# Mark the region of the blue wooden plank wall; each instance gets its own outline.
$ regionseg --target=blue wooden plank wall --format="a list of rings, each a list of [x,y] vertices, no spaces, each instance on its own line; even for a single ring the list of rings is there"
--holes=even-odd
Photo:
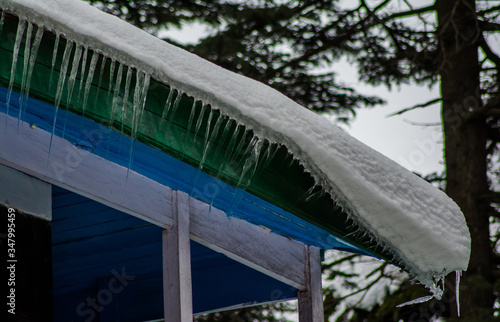
[[[161,228],[139,219],[58,187],[53,186],[53,221],[51,222],[52,234],[54,321],[141,321],[162,318],[163,314],[161,243]],[[194,312],[201,312],[243,303],[258,303],[296,297],[298,291],[192,241],[191,251],[192,257],[193,300]]]

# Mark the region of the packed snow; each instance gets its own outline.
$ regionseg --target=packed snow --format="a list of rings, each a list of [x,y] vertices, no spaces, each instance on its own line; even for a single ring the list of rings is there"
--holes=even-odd
[[[439,297],[442,291],[438,285],[444,276],[453,271],[467,270],[470,252],[470,235],[463,215],[457,205],[442,192],[389,159],[363,144],[333,125],[324,118],[304,108],[268,86],[228,71],[199,57],[167,43],[113,16],[106,14],[84,2],[77,0],[0,0],[0,7],[44,28],[63,36],[73,43],[87,46],[82,55],[87,55],[87,48],[94,50],[120,63],[119,68],[120,74],[124,65],[138,69],[144,82],[149,83],[150,77],[170,85],[178,91],[202,101],[249,128],[260,138],[285,145],[313,177],[358,224],[396,257],[399,263],[432,291],[434,296]],[[147,86],[136,88],[135,100],[141,107],[146,99]]]

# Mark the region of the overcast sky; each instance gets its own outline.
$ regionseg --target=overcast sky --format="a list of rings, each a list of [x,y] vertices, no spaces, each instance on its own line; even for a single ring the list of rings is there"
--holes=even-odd
[[[340,78],[360,92],[364,94],[376,95],[386,100],[386,105],[370,108],[359,109],[353,123],[349,126],[341,126],[357,139],[397,162],[408,169],[425,175],[435,171],[442,171],[444,167],[442,162],[443,152],[442,129],[440,125],[440,104],[407,112],[402,115],[387,117],[391,114],[411,106],[429,101],[439,97],[439,90],[438,85],[431,89],[426,86],[406,85],[398,87],[394,86],[390,92],[384,85],[375,87],[359,83],[357,79],[356,71],[347,64],[341,63],[336,68]],[[433,126],[422,126],[414,124],[437,124]]]

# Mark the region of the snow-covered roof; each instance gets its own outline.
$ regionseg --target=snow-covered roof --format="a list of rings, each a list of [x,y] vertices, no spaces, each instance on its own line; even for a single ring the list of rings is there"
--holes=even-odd
[[[199,57],[167,43],[113,16],[107,14],[79,0],[0,0],[1,7],[46,29],[61,33],[68,39],[85,45],[92,49],[137,69],[157,80],[163,82],[208,104],[254,131],[257,136],[284,145],[314,178],[363,230],[396,257],[397,261],[426,286],[435,290],[435,282],[450,272],[465,270],[468,265],[470,250],[470,235],[463,215],[457,205],[441,191],[341,130],[322,117],[297,104],[277,91],[263,84],[219,67]]]

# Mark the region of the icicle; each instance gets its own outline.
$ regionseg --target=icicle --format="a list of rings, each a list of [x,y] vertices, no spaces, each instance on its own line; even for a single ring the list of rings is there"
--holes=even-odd
[[[219,178],[223,171],[229,163],[229,160],[231,160],[231,156],[232,156],[234,151],[233,150],[236,144],[236,141],[240,131],[240,130],[244,127],[240,125],[236,125],[236,127],[231,138],[229,143],[227,147],[226,153],[224,155],[223,160],[228,160],[227,162],[221,162],[221,165],[218,171],[218,176]]]
[[[78,45],[76,48],[73,59],[70,75],[68,82],[68,88],[67,105],[71,104],[71,101],[77,74],[79,68],[81,56],[82,54],[82,46]]]
[[[269,153],[265,166],[267,167],[270,163],[275,157],[277,152],[278,152],[279,146],[277,143],[270,143],[270,145],[268,149]]]
[[[29,22],[27,22],[28,26],[28,28],[26,32],[26,38],[24,52],[23,71],[21,83],[21,94],[19,97],[19,104],[20,108],[19,110],[18,129],[19,127],[19,122],[21,115],[21,108],[23,104],[23,95],[25,88],[26,84],[26,80],[30,55],[31,49],[31,41],[33,28],[33,24]]]
[[[127,67],[127,72],[126,76],[125,89],[121,111],[122,112],[121,123],[121,133],[123,137],[124,131],[124,126],[126,117],[128,100],[129,96],[131,82],[132,74],[133,72],[131,66]],[[121,151],[121,147],[120,145],[120,149]]]
[[[204,159],[205,159],[207,150],[210,133],[210,129],[213,115],[213,110],[210,110],[209,116],[207,122],[204,138],[203,152],[203,156],[199,166],[200,171],[203,167]]]
[[[186,133],[183,144],[181,148],[182,156],[181,154],[181,159],[182,161],[185,155],[185,150],[186,144],[188,140],[189,136],[189,134],[191,131],[193,121],[195,112],[196,110],[196,100],[193,100],[193,103],[191,109],[190,115],[188,121],[188,125],[186,131]]]
[[[147,94],[149,88],[150,80],[150,76],[144,72],[137,71],[136,76],[136,84],[134,93],[133,106],[133,113],[131,131],[131,145],[129,153],[129,160],[127,174],[127,180],[131,168],[134,156],[134,148],[136,139],[141,117],[144,110]]]
[[[248,148],[240,155],[240,151],[242,150],[244,146],[247,141],[246,136],[247,138],[248,133],[242,125],[241,127],[244,131],[237,146],[233,150],[226,165],[227,166],[235,168],[238,168],[240,163],[244,158],[246,153],[249,151]]]
[[[422,297],[397,305],[397,307],[402,307],[410,305],[424,303],[432,299],[434,297],[431,295]]]
[[[168,135],[169,129],[173,121],[174,117],[179,105],[181,99],[184,93],[181,91],[177,91],[177,95],[175,100],[172,105],[171,102],[172,98],[170,96],[170,92],[169,94],[169,98],[167,98],[166,107],[165,105],[164,114],[166,111],[165,117],[166,119],[168,113],[171,108],[172,111],[170,117],[168,117],[169,120],[166,127],[164,137],[164,141],[166,141]],[[162,118],[162,124],[166,120]]]
[[[87,64],[88,49],[85,45],[82,58],[81,69],[81,79],[78,92],[78,101],[80,101],[83,83],[84,83],[83,81],[85,77],[86,68]]]
[[[254,136],[247,149],[250,149],[250,155],[245,158],[245,162],[238,182],[237,187],[245,187],[249,186],[257,169],[259,165],[259,161],[260,153],[262,146],[262,141],[258,139],[258,138]],[[243,181],[247,175],[249,173],[248,179],[248,183],[242,185]]]
[[[92,83],[99,56],[98,52],[93,52],[89,68],[89,71],[87,76],[86,83],[84,91],[83,105],[82,109],[82,113],[83,117],[85,114],[89,94]]]
[[[231,120],[229,120],[229,117],[221,115],[220,117],[221,123],[224,121],[226,121],[226,123],[222,132],[221,136],[221,140],[225,140],[224,139],[228,133],[231,126]],[[221,144],[216,147],[216,148],[213,159],[216,160],[217,160],[218,157],[221,149],[222,149],[222,144]]]
[[[259,166],[256,170],[254,177],[256,176],[260,176],[268,166],[270,163],[276,152],[276,150],[275,149],[272,153],[272,144],[268,142],[270,141],[264,140],[263,146],[265,150],[263,152],[261,151],[262,156],[259,162]],[[267,142],[267,145],[264,143]]]
[[[106,63],[106,57],[104,56],[102,56],[101,66],[100,68],[98,84],[97,88],[100,89],[101,87],[102,80]],[[109,99],[110,93],[112,89],[112,74],[111,76],[110,82],[109,84],[107,100],[106,102],[109,102]],[[96,107],[99,95],[95,95],[94,104],[93,103],[94,108]],[[97,52],[94,53],[98,56],[100,56],[101,55]]]
[[[65,50],[63,56],[63,58],[59,75],[59,79],[57,84],[54,107],[58,108],[62,97],[63,89],[66,79],[68,66],[73,45],[73,41],[68,41],[66,44]]]
[[[165,121],[166,120],[170,109],[174,91],[176,91],[176,90],[172,88],[171,87],[165,103],[161,118],[160,126],[160,130],[161,129]]]
[[[13,56],[12,63],[11,72],[8,90],[6,100],[7,116],[9,115],[10,99],[13,88],[17,63],[19,52],[26,25],[26,21],[21,19],[18,24],[17,32],[13,52]],[[7,128],[7,121],[8,117],[6,117],[6,130]]]
[[[324,196],[325,192],[323,188],[320,186],[316,185],[312,187],[314,188],[319,187],[320,191],[319,189],[317,192],[311,194],[307,197],[305,198],[305,202],[308,202],[314,199],[318,199]]]
[[[119,93],[121,86],[122,77],[123,71],[123,64],[119,63],[115,85],[113,92],[112,107],[110,118],[110,122],[111,126],[114,122],[114,114],[116,113],[116,109],[118,105],[119,101]],[[110,81],[110,85],[109,86],[111,91],[112,85],[112,78]]]
[[[30,52],[30,56],[28,70],[26,83],[24,93],[25,98],[24,103],[24,107],[21,103],[19,114],[21,117],[21,110],[25,112],[25,107],[27,103],[27,100],[29,96],[31,81],[33,70],[36,63],[36,59],[38,51],[43,36],[44,30],[40,25],[37,30],[34,41],[31,47]]]
[[[460,317],[460,307],[459,294],[460,278],[462,274],[462,271],[456,271],[456,283],[455,287],[456,299],[457,312],[457,316]]]
[[[438,300],[441,300],[444,290],[444,276],[441,276],[434,281],[433,285],[430,285],[430,290],[432,293],[432,295],[421,297],[401,304],[397,305],[397,307],[401,307],[409,305],[418,304],[426,302],[434,298]],[[441,287],[438,286],[441,281]]]
[[[116,80],[113,92],[112,105],[109,123],[111,128],[113,127],[114,121],[114,117],[119,101],[119,94],[121,86],[121,83],[123,75],[123,64],[119,63],[118,69],[116,77]],[[111,76],[110,75],[110,79],[109,88],[111,92],[111,90],[113,81],[113,77]],[[113,60],[110,67],[114,72],[114,67],[115,61]],[[110,141],[108,141],[107,150],[107,154],[109,151]],[[101,66],[101,71],[102,69],[102,64]],[[109,102],[109,97],[108,100]]]
[[[181,99],[184,93],[180,91],[179,91],[175,100],[173,104],[172,109],[171,115],[169,119],[169,121],[167,125],[167,130],[171,125],[172,123],[178,108],[180,104]]]
[[[109,98],[112,91],[112,86],[114,78],[114,74],[116,62],[116,60],[112,59],[111,58],[110,67],[110,72],[109,85],[108,92],[107,101],[109,101]],[[99,82],[101,82],[102,73],[104,69],[106,59],[107,58],[103,56],[103,60],[101,64],[101,73]],[[100,88],[100,83],[99,86]]]
[[[209,142],[205,141],[205,145],[202,160],[199,167],[203,168],[204,163],[206,159],[208,152],[211,148],[216,139],[217,136],[221,125],[224,118],[221,114],[216,122],[213,130],[208,141]],[[209,124],[207,129],[211,126]],[[207,131],[207,135],[208,134],[208,130]]]
[[[206,103],[202,108],[198,119],[197,120],[195,128],[194,143],[196,143],[196,141],[200,128],[201,130],[201,125],[204,117],[205,111],[208,107],[208,106]]]
[[[144,72],[137,72],[136,87],[134,93],[133,113],[132,128],[131,137],[134,139],[138,130],[138,128],[143,111],[144,110],[147,93],[149,86],[150,80],[150,76]]]
[[[55,132],[57,117],[59,106],[61,99],[67,71],[71,52],[72,51],[73,43],[71,40],[66,43],[65,51],[64,51],[62,63],[57,86],[56,91],[55,101],[54,105],[55,109],[53,121],[53,127],[50,141],[49,146],[49,150],[47,163],[47,167],[50,159],[52,143]]]
[[[78,45],[76,48],[73,58],[71,70],[70,75],[67,86],[68,86],[67,105],[67,111],[69,111],[69,106],[70,106],[74,88],[75,82],[81,59],[82,53],[82,46]],[[66,130],[67,120],[69,113],[66,113],[66,115],[63,128],[63,137],[65,136]]]
[[[51,66],[51,73],[49,81],[49,91],[53,90],[52,89],[52,82],[54,70],[55,65],[57,57],[58,49],[60,38],[60,33],[58,32],[56,32],[56,38],[55,40],[53,52]]]
[[[248,155],[252,152],[257,139],[254,135],[246,147],[246,148],[240,156],[239,152],[243,149],[247,140],[246,138],[249,132],[247,131],[246,130],[240,141],[234,152],[234,154],[230,160],[230,164],[234,164],[238,169],[241,162],[246,162]],[[237,157],[240,160],[236,160]]]

